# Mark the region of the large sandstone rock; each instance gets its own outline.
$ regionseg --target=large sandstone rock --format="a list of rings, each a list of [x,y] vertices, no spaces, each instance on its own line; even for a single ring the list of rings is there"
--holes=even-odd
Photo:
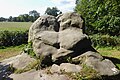
[[[14,80],[71,80],[65,75],[59,74],[53,73],[55,74],[47,74],[45,70],[35,71],[36,70],[32,70],[21,74],[13,74],[8,77],[12,78]]]
[[[85,34],[83,34],[82,29],[76,28],[69,28],[67,29],[66,29],[62,31],[59,32],[59,37],[60,47],[68,50],[73,50],[73,52],[76,48],[78,50],[82,48],[88,48],[86,47],[91,45],[91,43],[88,36]]]
[[[68,72],[68,73],[72,72],[76,72],[76,73],[81,71],[82,67],[82,66],[69,63],[61,63],[63,64],[59,64],[61,65],[59,66],[55,64],[52,65],[51,70],[50,68],[51,73],[62,73],[62,70],[64,72]]]
[[[83,68],[82,69],[82,64],[86,64],[85,65],[90,67],[97,71],[100,75],[105,76],[111,76],[118,75],[119,73],[119,71],[111,61],[107,59],[105,59],[91,46],[91,42],[88,36],[85,34],[84,29],[85,29],[84,22],[81,16],[78,14],[74,12],[68,12],[70,13],[65,13],[58,16],[57,18],[49,15],[40,16],[33,24],[30,28],[29,31],[29,38],[28,42],[32,42],[32,44],[33,50],[38,57],[43,56],[43,63],[44,61],[46,66],[46,64],[50,64],[49,68],[45,68],[42,70],[37,71],[33,70],[19,74],[13,74],[9,76],[9,78],[13,78],[15,80],[73,80],[66,75],[68,74],[63,74],[65,70],[65,73],[79,73]],[[29,57],[25,54],[22,54],[15,58],[9,59],[0,63],[0,70],[2,70],[2,68],[7,68],[5,65],[13,64],[14,67],[20,68],[20,69],[25,67],[29,62],[34,61],[34,59]],[[47,72],[45,71],[48,69],[49,69]],[[1,73],[0,75],[1,77]]]
[[[84,33],[84,27],[85,29],[84,24],[84,22],[81,16],[78,14],[74,12],[70,12],[68,13],[62,14],[57,17],[58,19],[59,24],[60,22],[60,31],[63,30],[67,29],[68,28],[74,27],[75,29],[75,27],[83,30]]]
[[[91,45],[91,42],[89,38],[86,34],[83,33],[84,29],[83,23],[84,23],[83,19],[81,18],[79,14],[72,12],[74,13],[66,13],[61,15],[56,18],[52,16],[42,16],[36,20],[30,28],[29,33],[29,42],[32,41],[33,45],[33,49],[36,55],[39,56],[52,56],[52,60],[55,61],[59,59],[60,58],[64,58],[64,56],[68,56],[70,53],[70,55],[74,53],[79,54],[77,55],[81,54],[87,50],[90,49]],[[81,50],[84,49],[84,51]]]
[[[13,80],[7,76],[13,73],[10,71],[13,69],[11,68],[19,69],[23,69],[30,64],[35,61],[37,61],[33,58],[32,58],[28,55],[24,53],[21,54],[13,57],[12,57],[8,59],[6,59],[0,62],[0,80],[5,80],[3,79],[8,80]]]
[[[0,64],[1,65],[11,65],[15,68],[17,69],[21,69],[25,68],[29,63],[30,65],[30,63],[35,61],[35,59],[30,57],[30,56],[25,53],[23,53],[14,57],[12,57],[8,59],[3,60]]]
[[[59,30],[59,26],[55,17],[54,16],[46,15],[44,16],[42,16],[37,19],[32,25],[29,30],[29,37],[28,42],[29,42],[35,39],[34,37],[38,35],[36,34],[39,33],[43,31],[54,31],[58,32]]]
[[[36,20],[30,28],[29,33],[29,41],[32,41],[33,45],[33,49],[36,55],[39,56],[43,56],[45,57],[50,56],[50,58],[45,58],[44,62],[50,61],[52,60],[53,64],[54,63],[60,64],[60,66],[52,66],[52,70],[54,68],[58,69],[56,70],[58,71],[63,68],[67,71],[69,72],[69,70],[77,70],[75,65],[74,64],[74,68],[72,64],[68,65],[70,64],[63,65],[66,67],[61,66],[63,62],[68,62],[67,59],[67,58],[71,58],[73,63],[81,64],[81,63],[91,67],[95,69],[97,71],[102,75],[109,75],[107,76],[115,75],[119,73],[119,70],[115,68],[115,66],[111,61],[107,59],[103,59],[103,57],[90,45],[92,44],[91,41],[84,31],[85,27],[84,25],[84,21],[80,15],[74,12],[68,12],[70,13],[65,13],[60,15],[56,18],[52,16],[42,16]],[[69,67],[69,69],[66,68]],[[49,59],[51,58],[51,60]]]
[[[77,61],[81,61],[82,64],[86,64],[86,65],[91,67],[96,70],[96,71],[100,73],[100,75],[109,76],[120,74],[118,73],[120,72],[116,67],[110,60],[106,59],[105,59],[98,53],[89,51],[85,53],[84,53],[81,55],[74,58],[73,60],[77,62]]]

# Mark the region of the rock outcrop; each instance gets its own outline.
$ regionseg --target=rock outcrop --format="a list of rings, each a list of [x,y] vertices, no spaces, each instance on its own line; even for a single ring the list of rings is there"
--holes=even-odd
[[[56,18],[52,16],[42,16],[36,20],[30,28],[29,33],[29,39],[28,41],[33,43],[33,49],[36,55],[39,56],[50,56],[52,57],[52,61],[61,60],[58,58],[64,58],[66,56],[71,55],[68,57],[74,57],[83,53],[89,50],[91,51],[95,51],[91,46],[91,42],[89,38],[85,33],[84,35],[84,28],[83,24],[84,22],[82,18],[81,18],[79,14],[75,13],[66,13],[61,15]]]
[[[112,76],[119,75],[119,71],[113,63],[108,59],[106,59],[99,54],[91,45],[92,45],[90,38],[85,34],[85,30],[84,21],[80,15],[74,12],[68,12],[70,13],[65,13],[60,15],[57,17],[46,15],[39,17],[32,25],[29,30],[29,37],[28,42],[31,43],[32,43],[32,47],[34,52],[36,55],[36,56],[40,58],[42,55],[42,64],[46,65],[50,64],[49,67],[50,68],[44,68],[43,70],[33,71],[35,70],[31,71],[25,72],[21,74],[13,74],[8,77],[15,79],[13,80],[72,80],[72,78],[71,77],[67,75],[67,73],[70,74],[81,73],[84,67],[81,65],[85,65],[95,70],[99,75],[104,76]],[[7,61],[3,61],[1,64],[5,63],[6,64],[13,64],[14,67],[21,68],[29,62],[34,61],[34,59],[29,57],[25,55],[25,56],[20,57],[19,60],[14,58],[12,59],[16,59],[12,62],[11,58],[8,63]]]
[[[74,12],[70,13],[68,13],[62,14],[60,15],[56,18],[52,16],[42,16],[36,21],[33,24],[30,28],[29,35],[29,41],[32,41],[33,43],[33,49],[36,55],[39,56],[45,56],[43,57],[51,56],[51,60],[49,60],[50,61],[51,61],[54,63],[58,63],[60,64],[64,62],[68,62],[67,60],[68,58],[72,59],[73,63],[76,60],[78,60],[77,64],[78,63],[85,64],[93,68],[97,71],[102,75],[109,75],[107,76],[115,75],[119,73],[119,70],[115,68],[115,66],[110,60],[106,59],[105,59],[90,45],[92,44],[90,38],[86,35],[84,31],[85,31],[84,21],[80,15]],[[49,61],[47,60],[49,59],[45,59],[45,60]],[[84,56],[84,60],[83,58]]]

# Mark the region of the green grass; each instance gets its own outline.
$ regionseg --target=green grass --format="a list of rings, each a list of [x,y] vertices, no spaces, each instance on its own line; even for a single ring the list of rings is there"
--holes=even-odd
[[[32,23],[33,22],[0,22],[0,31],[8,30],[9,31],[24,31],[28,30]]]
[[[115,48],[109,47],[102,47],[95,49],[103,56],[111,57],[120,59],[120,50]]]
[[[97,49],[97,50],[100,54],[106,58],[110,59],[120,70],[120,46],[118,50],[118,47],[117,49],[112,47],[100,47],[98,48]]]
[[[0,61],[4,59],[12,57],[17,55],[21,53],[23,48],[24,48],[25,45],[23,44],[24,45],[17,46],[7,47],[3,49],[0,49]]]

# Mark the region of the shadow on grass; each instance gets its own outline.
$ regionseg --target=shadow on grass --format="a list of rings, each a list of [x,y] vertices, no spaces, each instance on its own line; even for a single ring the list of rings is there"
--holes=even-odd
[[[102,56],[106,59],[107,59],[111,60],[114,64],[120,64],[120,59],[112,57]],[[116,66],[119,70],[120,68]]]
[[[1,64],[1,61],[0,64],[0,80],[14,80],[8,76],[11,74],[13,73],[9,70],[10,65],[5,65]]]
[[[106,76],[103,76],[103,79],[101,80],[120,80],[120,74],[113,76],[108,76],[110,77]],[[102,56],[105,58],[103,59],[108,59],[112,61],[115,65],[118,64],[120,64],[120,59],[112,57]],[[120,67],[116,66],[116,68],[120,70]]]

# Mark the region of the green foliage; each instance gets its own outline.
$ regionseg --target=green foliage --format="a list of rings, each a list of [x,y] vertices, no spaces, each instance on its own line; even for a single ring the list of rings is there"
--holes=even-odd
[[[29,55],[34,58],[39,59],[36,55],[34,51],[33,50],[32,44],[33,45],[32,41],[30,41],[30,43],[29,41],[27,45],[25,45],[25,46],[23,50],[23,51]]]
[[[76,0],[76,4],[75,11],[81,14],[85,19],[86,31],[88,34],[99,33],[103,34],[116,35],[120,35],[120,1],[118,0]]]
[[[28,19],[32,22],[36,20],[40,15],[40,13],[39,13],[35,10],[33,10],[29,12],[29,16]]]
[[[7,22],[5,21],[12,22],[33,22],[40,16],[40,12],[39,14],[36,10],[33,10],[28,13],[30,14],[22,14],[17,17],[13,17],[11,16],[8,18],[6,18],[0,17],[0,22]]]
[[[0,23],[2,21],[6,21],[6,19],[2,17],[0,17]]]
[[[92,43],[92,44],[94,47],[99,46],[105,46],[103,47],[108,46],[110,47],[111,45],[111,47],[120,46],[120,36],[116,37],[118,36],[114,36],[104,35],[97,34],[95,35],[90,36]]]
[[[36,59],[36,55],[33,50],[32,43],[33,42],[27,42],[29,43],[25,46],[24,51],[26,53],[32,57],[35,57]]]
[[[51,7],[48,7],[45,12],[45,14],[52,15],[53,16],[57,16],[62,13],[62,12],[55,7],[49,8]]]
[[[13,31],[15,32],[7,31],[0,31],[0,47],[3,46],[14,46],[23,44],[27,43],[28,37],[28,31]]]
[[[33,46],[32,40],[31,42],[27,42],[29,43],[25,46],[24,51],[26,53],[37,60],[37,64],[35,66],[37,67],[34,69],[38,70],[42,68],[43,66],[46,67],[47,65],[43,63],[44,57],[45,56],[40,55],[42,56],[37,56],[33,50],[32,44]]]

